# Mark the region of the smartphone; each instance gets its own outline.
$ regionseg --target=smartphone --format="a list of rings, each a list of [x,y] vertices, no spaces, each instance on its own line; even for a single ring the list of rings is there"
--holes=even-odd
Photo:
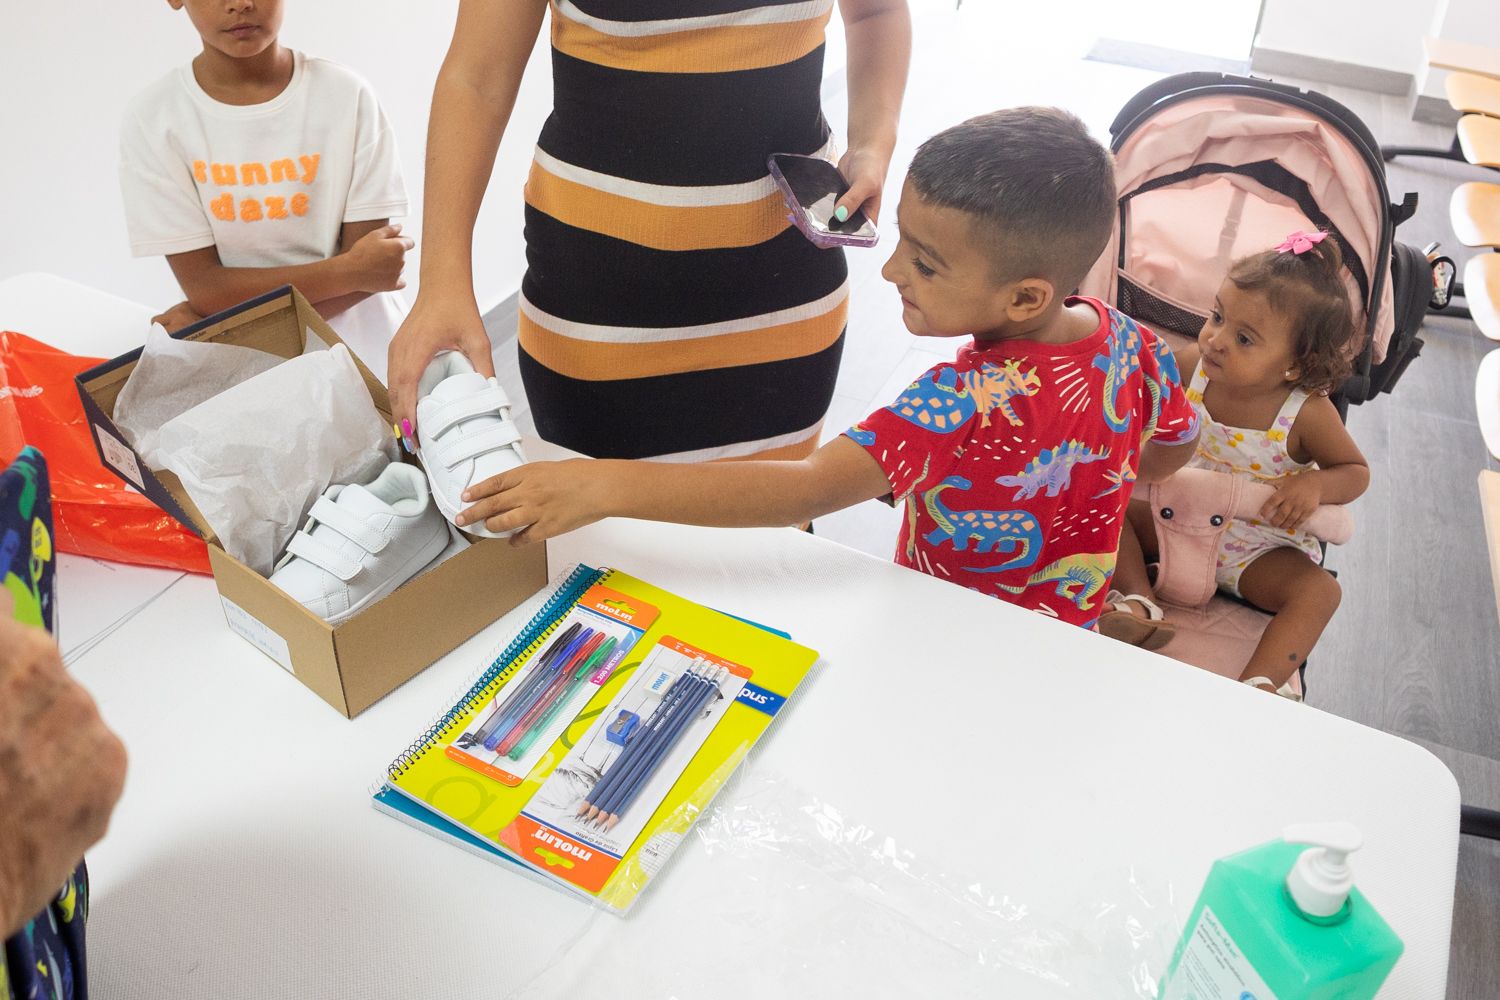
[[[782,193],[794,224],[815,245],[824,249],[839,246],[874,246],[879,238],[876,228],[860,210],[841,223],[832,217],[836,202],[849,188],[849,184],[833,164],[821,158],[794,154],[774,154],[768,158],[769,173]]]

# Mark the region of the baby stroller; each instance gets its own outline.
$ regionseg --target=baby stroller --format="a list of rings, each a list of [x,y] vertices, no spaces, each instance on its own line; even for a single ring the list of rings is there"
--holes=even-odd
[[[1379,145],[1351,110],[1319,94],[1263,80],[1197,71],[1170,76],[1145,89],[1128,102],[1110,126],[1119,193],[1118,221],[1110,242],[1080,288],[1164,334],[1177,346],[1198,335],[1217,289],[1232,260],[1274,246],[1293,230],[1325,229],[1337,241],[1345,260],[1354,314],[1362,332],[1353,373],[1334,398],[1341,410],[1390,391],[1423,344],[1417,335],[1434,290],[1433,268],[1423,251],[1394,241],[1394,229],[1416,212],[1416,194],[1407,194],[1400,205],[1390,203]]]
[[[1421,349],[1420,326],[1434,292],[1434,270],[1424,251],[1394,241],[1394,228],[1415,212],[1416,196],[1408,193],[1399,205],[1390,202],[1378,143],[1353,112],[1328,97],[1268,81],[1199,71],[1167,77],[1130,99],[1111,126],[1119,195],[1116,230],[1081,287],[1159,332],[1175,349],[1196,338],[1232,260],[1275,246],[1292,230],[1324,229],[1340,244],[1357,328],[1353,373],[1332,397],[1340,412],[1390,390]],[[1270,618],[1249,605],[1214,592],[1212,542],[1235,512],[1254,512],[1260,503],[1226,475],[1193,470],[1149,491],[1162,558],[1155,587],[1177,635],[1160,652],[1234,678],[1240,675]],[[1353,528],[1346,515],[1323,507],[1308,530],[1324,540],[1344,541]]]

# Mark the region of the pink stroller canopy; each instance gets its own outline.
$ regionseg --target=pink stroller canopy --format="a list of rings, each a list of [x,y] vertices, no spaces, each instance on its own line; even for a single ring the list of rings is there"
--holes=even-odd
[[[1147,324],[1195,336],[1211,308],[1216,292],[1233,260],[1277,246],[1292,231],[1327,227],[1340,236],[1358,339],[1350,353],[1362,347],[1366,329],[1372,330],[1374,361],[1382,361],[1394,327],[1389,249],[1382,246],[1386,195],[1360,150],[1339,129],[1309,110],[1256,95],[1215,93],[1182,98],[1156,111],[1127,136],[1115,155],[1121,209],[1109,244],[1082,284],[1083,293],[1100,297]],[[1367,300],[1379,272],[1384,273],[1371,327]]]

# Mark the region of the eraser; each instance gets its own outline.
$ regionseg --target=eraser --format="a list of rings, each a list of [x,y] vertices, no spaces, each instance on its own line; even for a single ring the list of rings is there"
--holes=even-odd
[[[678,676],[680,672],[666,667],[659,667],[647,677],[641,689],[644,694],[653,698],[659,698],[666,693]]]

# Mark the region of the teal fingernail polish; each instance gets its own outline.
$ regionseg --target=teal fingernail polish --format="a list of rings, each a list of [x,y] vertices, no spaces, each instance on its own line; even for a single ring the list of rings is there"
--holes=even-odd
[[[850,214],[849,209],[845,206],[839,206],[835,211],[834,215],[837,221],[842,222],[847,221]]]

